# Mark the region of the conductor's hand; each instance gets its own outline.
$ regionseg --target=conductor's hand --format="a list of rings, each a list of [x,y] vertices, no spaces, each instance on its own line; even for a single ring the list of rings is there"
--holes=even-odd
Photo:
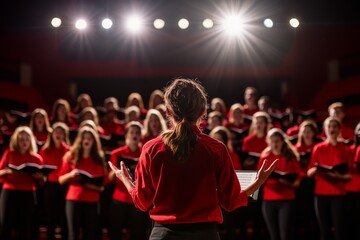
[[[133,180],[130,175],[126,166],[122,160],[120,163],[120,169],[118,168],[113,164],[109,161],[108,162],[108,163],[110,167],[115,174],[115,176],[121,180],[124,184],[127,189],[128,189],[134,186]]]
[[[261,167],[258,172],[257,179],[261,185],[264,183],[273,171],[274,170],[276,165],[278,161],[278,159],[277,159],[267,168],[264,167],[267,165],[267,160],[265,159]]]
[[[261,187],[261,186],[268,178],[275,168],[276,165],[278,161],[278,159],[277,159],[267,168],[265,168],[267,164],[267,160],[265,159],[261,167],[258,172],[257,177],[253,183],[248,186],[245,190],[246,191],[248,196],[249,196],[254,193],[257,189]]]

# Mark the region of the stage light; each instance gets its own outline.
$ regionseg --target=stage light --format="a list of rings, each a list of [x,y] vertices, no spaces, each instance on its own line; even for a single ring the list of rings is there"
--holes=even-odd
[[[178,25],[180,29],[187,29],[189,25],[189,21],[187,19],[183,18],[178,21]]]
[[[209,29],[213,27],[214,23],[211,19],[205,19],[202,23],[203,27],[207,29]]]
[[[160,29],[164,28],[165,24],[165,21],[161,19],[155,19],[153,23],[153,24],[156,29]]]
[[[268,19],[265,19],[263,23],[266,28],[272,28],[273,26],[273,22],[270,18],[266,18]]]
[[[102,23],[102,27],[105,29],[110,29],[112,27],[113,23],[111,19],[107,18],[103,19]]]
[[[56,28],[61,26],[62,22],[60,18],[56,17],[54,17],[51,21],[51,25]]]
[[[132,16],[128,18],[126,22],[126,26],[129,31],[135,33],[135,32],[139,32],[140,31],[142,27],[142,23],[141,19],[137,16]]]
[[[290,24],[293,28],[297,28],[300,24],[298,19],[294,18],[292,18],[292,20],[291,18],[289,22]]]
[[[87,25],[87,23],[84,19],[80,19],[76,21],[75,26],[77,29],[82,30],[86,29]]]
[[[223,22],[222,25],[223,25],[223,29],[230,35],[238,35],[242,33],[243,32],[244,22],[240,15],[231,15],[227,17],[226,17]]]

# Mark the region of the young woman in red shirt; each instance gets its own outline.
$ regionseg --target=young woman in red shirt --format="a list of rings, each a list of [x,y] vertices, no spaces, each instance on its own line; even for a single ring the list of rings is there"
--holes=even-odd
[[[352,176],[346,169],[349,165],[351,161],[351,152],[348,146],[338,140],[341,130],[341,122],[337,119],[329,116],[324,122],[324,128],[326,136],[326,140],[314,146],[312,153],[311,159],[307,173],[309,177],[315,177],[315,188],[314,192],[315,196],[315,209],[320,229],[320,237],[322,240],[334,238],[336,240],[346,239],[345,220],[344,222],[345,212],[346,191],[345,188],[346,182],[350,180]],[[324,170],[330,167],[337,167],[332,170]]]
[[[45,142],[48,136],[48,135],[51,131],[50,123],[47,112],[43,109],[41,108],[37,108],[32,112],[30,121],[29,126],[33,133],[35,137],[38,147],[42,146]]]
[[[83,239],[92,240],[97,239],[98,233],[98,226],[100,193],[104,190],[104,186],[106,182],[107,169],[105,163],[104,154],[101,148],[101,146],[98,133],[90,127],[85,126],[80,129],[77,137],[69,152],[65,154],[59,174],[59,183],[63,185],[65,184],[69,184],[66,196],[66,201],[65,205],[68,228],[68,240],[78,240],[80,236],[80,229],[82,228],[82,233]],[[91,175],[92,178],[98,178],[102,181],[98,184],[84,181],[86,178],[79,174],[84,171]]]
[[[167,113],[172,120],[174,128],[147,142],[143,147],[135,173],[135,181],[134,183],[122,161],[119,169],[109,162],[110,167],[114,170],[117,177],[122,181],[129,192],[136,207],[143,211],[149,211],[150,217],[154,222],[150,238],[151,240],[160,239],[219,239],[217,224],[222,222],[221,206],[225,211],[231,211],[241,206],[246,206],[249,196],[260,187],[270,174],[275,166],[273,163],[268,169],[261,168],[255,181],[247,189],[242,189],[236,175],[226,146],[222,143],[201,132],[198,126],[205,112],[207,104],[205,91],[201,84],[194,80],[182,79],[176,79],[167,88],[164,95]]]
[[[301,181],[299,158],[298,153],[286,137],[282,130],[275,128],[268,131],[267,137],[268,147],[263,152],[258,164],[258,169],[262,166],[265,159],[270,163],[278,159],[278,163],[273,173],[263,186],[262,213],[270,235],[270,239],[275,240],[279,239],[284,240],[290,240],[294,238],[292,234],[294,232],[295,208],[295,188],[299,186]],[[286,175],[281,175],[283,173]]]
[[[123,134],[124,132],[124,126],[123,121],[119,119],[120,108],[119,105],[118,100],[114,97],[109,97],[104,100],[104,104],[105,114],[100,121],[100,124],[104,130],[104,134],[106,135],[119,134]]]
[[[314,178],[307,177],[307,172],[310,161],[312,151],[315,145],[321,141],[318,137],[318,129],[316,123],[312,120],[304,120],[299,127],[298,141],[295,145],[295,149],[298,151],[300,158],[300,165],[301,169],[300,174],[302,178],[300,185],[296,190],[296,199],[297,205],[296,210],[296,232],[299,237],[318,239],[318,229],[316,219],[314,204],[314,191],[315,183]]]
[[[109,222],[109,238],[112,240],[117,240],[122,239],[123,229],[127,229],[130,234],[130,240],[142,240],[147,238],[147,228],[149,220],[147,213],[141,211],[135,207],[131,197],[123,183],[119,179],[115,178],[115,174],[114,171],[110,171],[109,176],[109,180],[112,181],[115,179],[115,187],[112,197],[112,202],[110,207]],[[125,145],[112,151],[111,154],[110,161],[118,167],[122,157],[128,159],[133,164],[127,166],[130,168],[134,168],[130,170],[134,172],[139,157],[141,153],[141,138],[143,127],[139,122],[133,121],[126,125],[125,132],[125,137],[126,141]]]
[[[72,130],[77,128],[77,126],[73,118],[71,118],[71,110],[70,105],[68,101],[64,99],[57,99],[53,104],[50,119],[49,119],[51,124],[53,124],[57,122],[62,122],[66,124],[69,128],[69,129],[73,129]]]
[[[40,149],[39,154],[42,156],[44,164],[55,166],[58,167],[48,175],[44,188],[44,204],[46,217],[47,239],[55,239],[55,228],[60,225],[62,239],[67,239],[67,229],[65,213],[65,202],[66,186],[60,185],[58,180],[64,154],[69,151],[69,133],[68,126],[62,122],[58,122],[52,125],[52,131],[47,140],[44,146]]]
[[[167,128],[165,120],[159,111],[155,109],[149,109],[146,115],[146,117],[144,121],[144,132],[142,136],[142,144],[144,144],[148,141],[158,136],[163,132],[167,130]]]
[[[13,239],[21,239],[28,240],[39,237],[37,236],[31,236],[32,234],[33,221],[32,220],[34,212],[36,199],[35,190],[36,192],[37,183],[44,184],[45,180],[44,175],[38,172],[31,174],[9,168],[9,164],[16,166],[26,163],[32,163],[42,165],[43,161],[41,156],[37,154],[37,147],[34,136],[30,128],[26,126],[22,126],[17,128],[16,128],[10,140],[9,149],[5,151],[0,162],[0,177],[3,178],[3,186],[0,198],[0,239],[8,240]]]

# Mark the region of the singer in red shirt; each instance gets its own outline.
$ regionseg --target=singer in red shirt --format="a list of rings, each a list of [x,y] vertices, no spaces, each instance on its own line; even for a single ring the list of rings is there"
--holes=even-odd
[[[200,83],[195,80],[183,79],[176,79],[167,87],[164,96],[167,113],[171,119],[174,127],[160,136],[147,142],[143,147],[135,173],[135,183],[130,177],[123,162],[120,165],[120,169],[108,162],[118,178],[123,181],[131,196],[136,207],[144,211],[149,211],[150,217],[155,223],[150,236],[150,240],[159,239],[219,239],[217,224],[222,222],[221,206],[225,211],[231,211],[241,206],[246,206],[250,195],[261,186],[271,173],[276,164],[272,164],[267,170],[261,168],[255,181],[247,189],[242,189],[237,178],[226,146],[222,143],[202,133],[198,126],[206,109],[207,103],[205,90]]]

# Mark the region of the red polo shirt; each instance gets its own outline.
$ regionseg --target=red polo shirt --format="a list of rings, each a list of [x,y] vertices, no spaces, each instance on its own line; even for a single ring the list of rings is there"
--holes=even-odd
[[[353,155],[354,157],[352,162],[350,166],[351,166],[350,169],[352,175],[352,179],[348,182],[346,184],[345,188],[347,192],[360,192],[360,171],[358,167],[357,168],[357,164],[360,164],[360,146],[358,146],[355,150],[355,146],[353,145],[354,146]]]
[[[198,128],[194,127],[198,140],[188,160],[184,163],[177,163],[174,158],[172,153],[165,145],[160,136],[144,144],[135,174],[136,186],[130,190],[135,206],[143,211],[149,210],[150,218],[159,223],[166,224],[205,222],[216,222],[220,223],[223,221],[220,206],[226,210],[231,211],[241,206],[247,205],[248,198],[246,192],[242,191],[231,161],[227,148],[224,144],[202,133]]]
[[[315,163],[318,163],[324,165],[334,166],[339,164],[346,163],[350,164],[351,160],[351,153],[349,147],[342,143],[338,143],[335,145],[331,145],[326,139],[326,141],[316,144],[313,149],[310,163],[308,169],[315,167]],[[321,174],[315,174],[315,195],[345,195],[345,181],[330,181]]]
[[[247,152],[253,152],[260,153],[268,146],[266,140],[266,136],[259,138],[254,134],[251,134],[244,139],[242,147],[242,151]]]

